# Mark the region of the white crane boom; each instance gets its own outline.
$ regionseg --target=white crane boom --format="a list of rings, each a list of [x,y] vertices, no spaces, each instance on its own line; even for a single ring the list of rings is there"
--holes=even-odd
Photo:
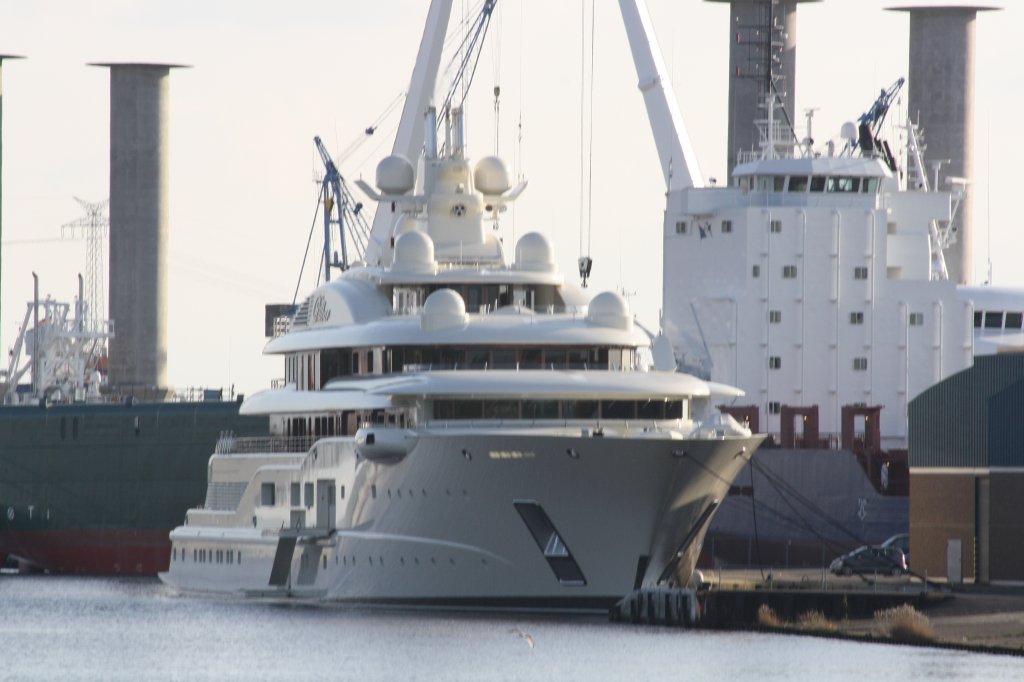
[[[415,65],[403,109],[393,148],[392,154],[401,154],[411,161],[415,167],[422,150],[424,139],[424,116],[432,100],[452,7],[452,0],[432,0],[429,10]],[[384,207],[378,207],[372,225],[366,252],[366,263],[375,263],[382,260],[388,252],[394,215]]]
[[[660,162],[668,191],[690,188],[702,188],[704,184],[695,153],[685,127],[670,80],[666,75],[666,69],[644,0],[620,0],[619,3],[639,81],[638,86],[643,95]]]

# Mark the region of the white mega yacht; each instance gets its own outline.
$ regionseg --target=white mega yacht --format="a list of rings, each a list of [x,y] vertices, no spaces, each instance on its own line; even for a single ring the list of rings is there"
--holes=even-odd
[[[712,514],[761,439],[715,408],[741,391],[675,372],[671,350],[635,323],[624,298],[611,291],[590,298],[558,271],[549,240],[535,231],[519,238],[510,263],[488,223],[520,194],[502,160],[488,156],[472,166],[465,156],[459,107],[443,110],[444,143],[437,144],[438,116],[428,103],[451,0],[434,0],[395,150],[423,150],[421,159],[397,153],[381,161],[377,171],[379,211],[364,261],[313,291],[296,313],[287,332],[270,340],[265,352],[284,357],[285,385],[248,397],[240,412],[270,416],[271,433],[265,438],[222,438],[210,461],[207,499],[171,533],[172,559],[163,581],[181,590],[393,604],[480,607],[605,608],[642,586],[687,583]],[[409,133],[408,116],[424,136]]]

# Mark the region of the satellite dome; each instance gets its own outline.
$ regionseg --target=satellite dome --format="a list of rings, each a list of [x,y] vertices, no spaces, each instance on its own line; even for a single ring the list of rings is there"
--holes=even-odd
[[[440,289],[430,294],[423,305],[420,322],[421,330],[430,331],[452,328],[460,328],[466,325],[468,320],[463,299],[458,293],[450,289]]]
[[[428,235],[420,231],[408,231],[399,235],[395,243],[395,251],[393,269],[403,272],[418,273],[431,273],[435,271],[434,243]]]
[[[626,330],[632,330],[632,317],[627,303],[623,297],[614,291],[608,291],[597,295],[590,302],[587,315],[588,322],[602,326]]]
[[[505,193],[511,186],[511,180],[508,167],[503,160],[495,156],[489,156],[483,158],[477,163],[473,178],[476,189],[486,195],[496,196]]]
[[[858,136],[858,133],[856,124],[850,121],[846,121],[841,127],[840,136],[845,140],[857,140]]]
[[[552,245],[544,235],[536,232],[524,234],[516,244],[515,255],[515,266],[521,270],[552,272],[556,269]]]
[[[376,185],[384,194],[405,194],[415,187],[415,176],[414,169],[410,161],[404,155],[396,154],[384,158],[378,163],[376,171]]]

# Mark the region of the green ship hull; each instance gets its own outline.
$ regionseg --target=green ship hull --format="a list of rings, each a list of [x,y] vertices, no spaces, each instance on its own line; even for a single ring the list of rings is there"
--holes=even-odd
[[[6,557],[49,572],[101,575],[126,574],[150,575],[167,569],[170,554],[169,531],[183,521],[187,509],[205,503],[208,461],[221,434],[230,431],[239,436],[267,434],[268,418],[240,416],[238,402],[194,402],[190,403],[164,403],[0,407],[0,563]]]

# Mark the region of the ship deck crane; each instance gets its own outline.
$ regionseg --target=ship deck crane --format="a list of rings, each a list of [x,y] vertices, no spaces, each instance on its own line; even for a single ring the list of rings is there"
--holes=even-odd
[[[343,271],[347,270],[354,260],[361,260],[365,256],[370,229],[362,213],[363,204],[355,200],[344,179],[319,136],[315,136],[314,143],[326,169],[321,184],[320,200],[323,205],[324,249],[324,280],[329,282],[331,267],[339,268]],[[341,253],[339,261],[337,252],[332,255],[332,236],[336,232],[340,245]],[[349,238],[356,257],[350,261],[349,252]]]

